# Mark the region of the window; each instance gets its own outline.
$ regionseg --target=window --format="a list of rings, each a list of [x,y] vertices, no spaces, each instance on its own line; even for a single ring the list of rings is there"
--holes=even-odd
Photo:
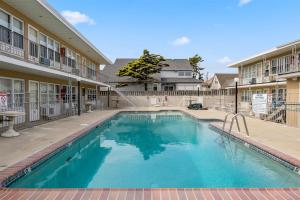
[[[285,55],[285,59],[284,72],[289,72],[291,68],[294,63],[294,56],[290,55],[286,56]]]
[[[192,72],[190,71],[179,71],[178,74],[178,76],[192,76]]]
[[[179,73],[178,71],[178,76],[184,76],[185,75],[184,71],[180,71]]]
[[[10,21],[10,16],[6,13],[0,10],[0,41],[8,44],[11,44],[11,38]]]
[[[282,57],[278,59],[278,67],[277,71],[278,73],[282,73],[284,69],[284,58]]]
[[[79,69],[80,67],[81,59],[79,54],[77,54],[76,57],[76,62],[75,60],[76,64],[76,68]]]
[[[34,29],[30,27],[29,30],[29,52],[30,56],[37,58],[38,58],[38,32]]]
[[[52,39],[48,38],[48,57],[52,62],[54,59],[54,41]]]
[[[19,47],[17,48],[23,49],[23,23],[19,20],[15,18],[13,18],[13,46],[15,47]]]
[[[6,44],[10,44],[20,49],[23,49],[23,22],[5,12],[1,10],[0,11],[0,41],[6,43]]]
[[[270,68],[269,62],[265,62],[264,67],[264,76],[267,77],[270,75],[270,71],[269,66]]]
[[[40,100],[41,106],[49,104],[48,103],[48,87],[47,83],[40,83]]]
[[[40,33],[39,38],[40,36],[40,42],[39,40],[40,44],[40,57],[44,58],[48,58],[47,51],[47,36],[43,34]]]
[[[77,98],[77,87],[73,86],[72,87],[72,102],[75,102]]]
[[[87,92],[89,93],[87,95],[89,96],[87,97],[89,102],[90,101],[96,101],[96,89],[91,89],[89,87]]]
[[[242,93],[241,100],[243,102],[251,102],[252,98],[252,91],[248,90],[244,90]]]
[[[92,78],[91,79],[95,80],[96,76],[96,65],[89,60],[86,61],[87,65],[87,74],[88,78]]]
[[[46,47],[42,45],[40,45],[40,57],[45,58],[49,57],[47,55],[47,47]]]
[[[158,84],[154,83],[153,86],[153,91],[157,91],[158,89]]]
[[[49,82],[48,86],[48,90],[49,100],[49,104],[54,104],[56,99],[55,96],[55,85],[54,84],[50,84]]]
[[[0,78],[0,93],[4,94],[6,97],[6,102],[1,102],[0,106],[0,110],[11,110],[24,111],[25,93],[25,89],[24,80],[15,79],[5,78]]]
[[[174,90],[174,86],[172,85],[165,85],[164,87],[164,91],[173,91]]]
[[[190,71],[186,71],[185,74],[185,76],[192,76],[192,72]]]
[[[0,25],[7,28],[10,28],[10,15],[1,10],[0,11]]]
[[[67,49],[66,50],[66,55],[65,62],[64,64],[70,67],[75,68],[76,68],[76,63],[75,59],[76,55],[75,52],[71,51],[73,50]]]
[[[278,60],[279,59],[274,59],[272,60],[271,61],[271,68],[272,74],[277,74]]]
[[[55,42],[54,44],[55,58],[55,62],[61,63],[60,62],[60,47],[59,43]]]

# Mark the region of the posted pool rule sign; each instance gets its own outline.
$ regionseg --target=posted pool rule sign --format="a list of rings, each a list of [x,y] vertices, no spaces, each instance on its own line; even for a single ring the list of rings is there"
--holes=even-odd
[[[253,94],[252,103],[252,110],[256,115],[259,114],[267,114],[267,106],[268,98],[267,94]]]
[[[7,107],[7,94],[5,92],[1,92],[0,90],[0,107]]]

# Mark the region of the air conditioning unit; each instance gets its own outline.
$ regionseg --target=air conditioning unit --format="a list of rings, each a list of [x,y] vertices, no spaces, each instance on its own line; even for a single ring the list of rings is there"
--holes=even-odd
[[[250,81],[250,84],[256,84],[256,78],[252,78]]]
[[[41,64],[45,65],[50,66],[50,60],[47,58],[40,57],[40,64]]]
[[[80,72],[80,70],[75,68],[72,68],[72,74],[77,75],[79,76]]]

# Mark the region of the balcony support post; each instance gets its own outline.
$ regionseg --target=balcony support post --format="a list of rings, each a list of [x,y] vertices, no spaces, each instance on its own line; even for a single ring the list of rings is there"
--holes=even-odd
[[[110,87],[108,87],[107,92],[107,102],[108,100],[107,105],[108,109],[110,106]]]
[[[77,104],[78,108],[77,106],[78,112],[78,116],[80,116],[81,112],[81,93],[80,95],[81,89],[81,84],[79,79],[77,82],[77,96],[78,94],[77,99]]]

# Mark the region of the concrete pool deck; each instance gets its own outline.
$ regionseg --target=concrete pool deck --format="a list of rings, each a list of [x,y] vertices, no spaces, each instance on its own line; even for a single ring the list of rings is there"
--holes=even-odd
[[[73,139],[85,133],[88,128],[109,118],[121,111],[147,111],[170,110],[180,110],[186,112],[199,119],[216,119],[223,120],[226,113],[214,110],[202,111],[192,111],[176,107],[160,107],[150,108],[145,108],[126,109],[114,110],[95,111],[91,113],[83,113],[80,117],[76,116],[71,117],[55,121],[28,129],[21,130],[21,136],[13,138],[0,138],[0,179],[8,175],[21,169],[22,165],[26,164],[30,166],[34,161],[41,158],[62,145],[64,145]],[[300,160],[300,129],[289,127],[283,125],[251,118],[247,118],[250,135],[249,139],[267,146]],[[265,196],[264,199],[299,199],[299,195],[300,189],[296,189],[292,191],[286,190],[271,190],[266,191],[262,190],[257,190],[249,191],[249,195],[253,194]],[[62,190],[12,190],[18,193],[29,193],[42,194],[46,195],[52,193],[58,194]],[[183,191],[177,190],[177,199],[202,199],[195,196],[195,192],[185,192],[185,198],[181,198],[179,193]],[[237,192],[232,192],[237,194],[236,198],[231,197],[226,199],[253,199],[248,197],[243,197],[248,189]],[[207,192],[210,194],[203,199],[217,199],[211,192],[215,190],[200,190],[196,189],[200,193]],[[75,189],[63,191],[73,194],[88,191],[90,190],[81,190]],[[10,190],[2,189],[0,192],[0,199],[9,194],[7,191],[13,192]],[[163,196],[171,193],[167,190],[160,190],[160,199],[164,199]],[[225,189],[220,189],[214,192],[226,195],[228,191]],[[120,193],[121,190],[108,190],[114,193],[116,192]],[[155,190],[151,190],[151,194],[155,194]],[[272,193],[271,197],[268,197],[269,193]],[[191,194],[192,198],[187,197]],[[273,192],[278,194],[274,196]],[[100,188],[98,191],[103,192]],[[126,190],[126,192],[133,190]]]

